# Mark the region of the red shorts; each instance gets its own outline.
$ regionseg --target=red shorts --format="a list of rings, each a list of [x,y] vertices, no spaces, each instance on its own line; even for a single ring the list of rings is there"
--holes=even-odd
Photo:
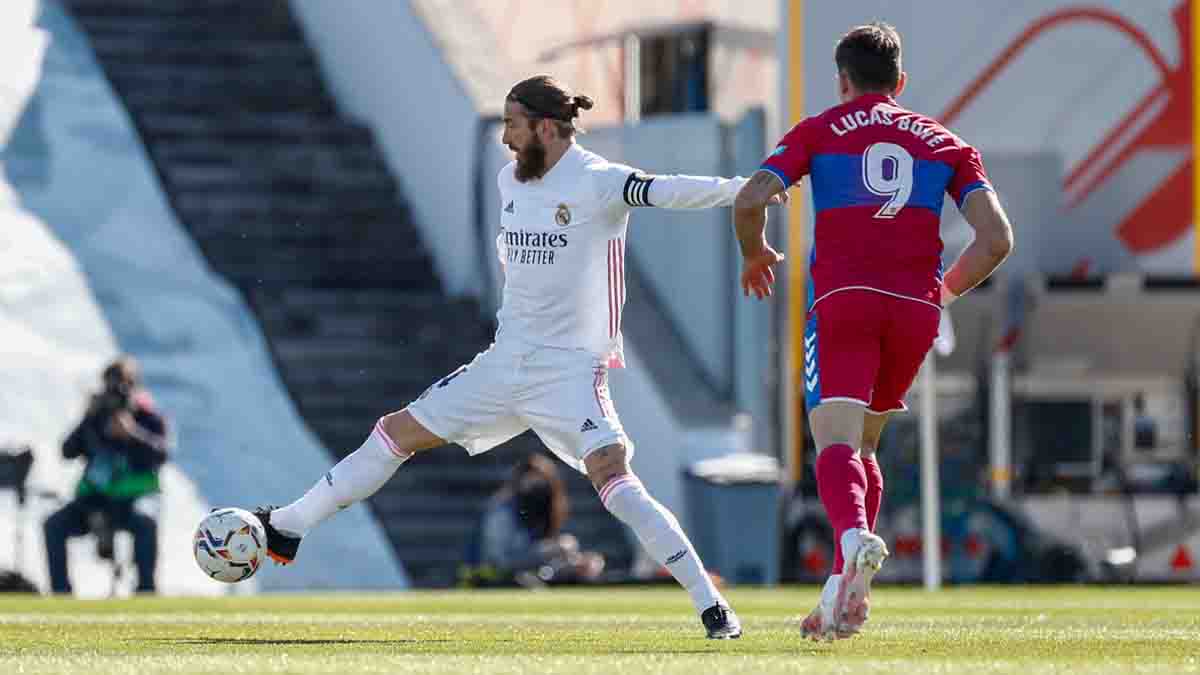
[[[928,303],[869,290],[849,289],[826,295],[809,313],[805,334],[805,398],[809,411],[824,401],[846,401],[862,403],[872,412],[881,413],[907,410],[903,399],[915,378],[938,332],[940,309]]]

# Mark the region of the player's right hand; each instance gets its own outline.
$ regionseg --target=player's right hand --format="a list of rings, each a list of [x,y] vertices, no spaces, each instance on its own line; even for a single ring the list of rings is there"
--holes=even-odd
[[[743,255],[743,269],[741,277],[741,284],[744,296],[749,297],[752,293],[761,300],[772,295],[772,286],[775,281],[775,276],[772,267],[784,260],[784,256],[773,249],[770,245],[764,244],[763,248],[751,255]]]

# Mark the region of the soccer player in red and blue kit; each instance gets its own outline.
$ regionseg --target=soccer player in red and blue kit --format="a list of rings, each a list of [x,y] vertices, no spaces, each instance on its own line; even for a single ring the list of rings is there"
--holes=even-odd
[[[874,454],[889,414],[906,409],[903,400],[937,334],[941,308],[988,277],[1011,252],[1012,229],[987,177],[979,152],[934,120],[899,106],[895,99],[905,87],[900,36],[889,24],[874,23],[854,28],[840,39],[834,52],[841,104],[804,120],[789,131],[736,198],[734,220],[743,258],[742,291],[762,298],[770,294],[774,276],[771,268],[783,258],[764,241],[765,204],[807,175],[810,179],[815,216],[805,340],[804,390],[811,432],[819,452],[815,466],[819,496],[835,531],[835,564],[817,607],[803,622],[803,634],[814,639],[848,637],[860,631],[868,615],[870,582],[888,554],[884,541],[873,533],[883,493],[882,476]],[[943,276],[941,261],[940,214],[947,193],[975,231],[975,239]]]

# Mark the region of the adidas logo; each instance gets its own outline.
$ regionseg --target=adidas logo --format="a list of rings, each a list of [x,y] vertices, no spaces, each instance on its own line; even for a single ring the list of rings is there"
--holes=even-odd
[[[510,200],[504,209],[504,213],[515,214],[515,209],[514,202]]]
[[[580,432],[584,432],[596,430],[598,428],[596,424],[589,418],[585,420],[585,421],[580,428]]]

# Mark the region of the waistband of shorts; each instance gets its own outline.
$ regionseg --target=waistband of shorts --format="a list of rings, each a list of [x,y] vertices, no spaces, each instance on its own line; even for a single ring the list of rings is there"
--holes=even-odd
[[[520,358],[536,355],[552,358],[559,356],[566,358],[590,359],[598,365],[603,365],[606,361],[603,355],[597,354],[585,348],[576,348],[554,345],[540,344],[523,337],[507,334],[503,335],[498,332],[490,348],[500,353],[505,353]]]

